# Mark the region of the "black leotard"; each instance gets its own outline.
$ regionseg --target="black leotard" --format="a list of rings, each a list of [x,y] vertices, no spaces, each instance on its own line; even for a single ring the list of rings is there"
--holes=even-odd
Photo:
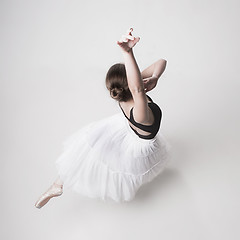
[[[120,108],[122,109],[123,113],[128,120],[135,126],[142,130],[151,133],[148,135],[142,135],[140,134],[134,129],[130,126],[133,131],[141,138],[146,139],[153,139],[159,130],[162,116],[162,112],[159,106],[155,103],[153,101],[148,95],[146,95],[150,100],[151,102],[148,103],[148,105],[151,109],[153,113],[154,117],[154,123],[151,125],[144,125],[136,122],[133,117],[133,112],[132,114],[133,107],[131,108],[130,113],[130,118],[128,118],[119,103]]]

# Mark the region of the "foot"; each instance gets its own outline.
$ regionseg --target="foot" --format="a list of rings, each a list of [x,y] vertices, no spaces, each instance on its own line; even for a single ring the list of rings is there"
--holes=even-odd
[[[43,194],[42,194],[35,204],[35,207],[40,208],[44,206],[52,197],[54,197],[62,195],[63,191],[63,185],[57,184],[58,183],[53,183],[47,191]]]

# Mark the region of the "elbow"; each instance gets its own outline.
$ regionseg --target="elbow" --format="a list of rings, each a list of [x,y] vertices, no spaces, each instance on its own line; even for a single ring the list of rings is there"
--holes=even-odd
[[[160,70],[159,77],[160,77],[165,70],[166,68],[167,62],[168,61],[164,59],[160,59],[158,65],[159,63],[159,72]]]
[[[160,61],[159,62],[166,64],[167,62],[167,60],[162,58],[158,60]]]
[[[159,66],[165,70],[167,64],[167,60],[162,58],[158,60],[157,63]]]
[[[165,70],[167,64],[167,60],[164,59],[160,59],[159,62],[163,69]]]

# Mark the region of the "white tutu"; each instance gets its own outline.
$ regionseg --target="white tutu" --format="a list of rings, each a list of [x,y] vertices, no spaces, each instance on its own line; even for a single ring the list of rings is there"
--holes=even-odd
[[[100,198],[105,201],[108,200],[113,200],[117,202],[128,201],[132,200],[140,187],[144,184],[151,181],[155,177],[168,165],[171,156],[169,151],[171,147],[159,130],[158,134],[152,139],[148,140],[139,138],[130,127],[128,121],[125,117],[122,112],[120,112],[104,119],[90,123],[80,129],[68,137],[63,143],[63,152],[56,161],[57,172],[64,183],[64,187],[70,188],[79,193],[85,196],[96,198]]]

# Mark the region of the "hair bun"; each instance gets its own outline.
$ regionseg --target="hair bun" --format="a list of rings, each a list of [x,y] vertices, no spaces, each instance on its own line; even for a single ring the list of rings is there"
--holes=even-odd
[[[112,87],[111,92],[113,96],[117,96],[119,94],[123,92],[123,88],[115,88],[117,87],[113,88]]]
[[[128,86],[128,83],[126,73],[125,64],[121,63],[116,63],[110,67],[106,75],[105,80],[106,87],[109,91],[111,97],[116,100],[119,101],[123,101],[125,102],[133,98]]]
[[[115,87],[111,89],[110,92],[111,96],[116,99],[120,99],[119,100],[123,97],[121,96],[124,89],[123,88],[119,88]]]

